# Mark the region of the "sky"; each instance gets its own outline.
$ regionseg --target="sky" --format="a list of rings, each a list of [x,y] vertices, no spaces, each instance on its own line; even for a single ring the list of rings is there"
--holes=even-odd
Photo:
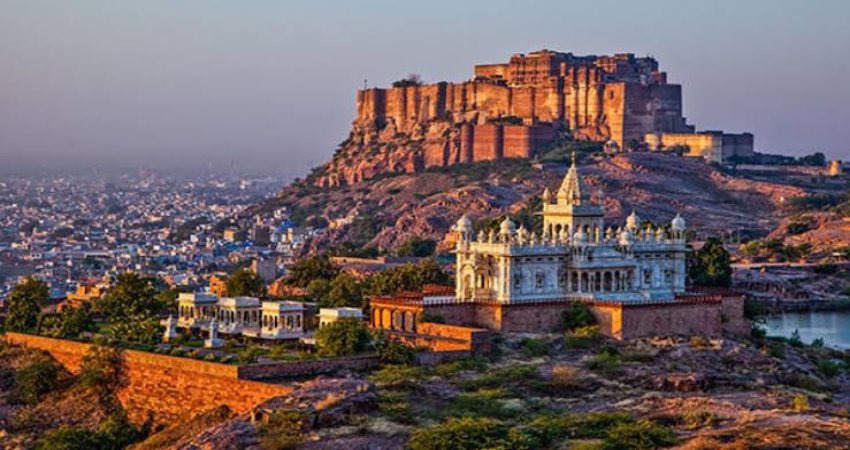
[[[474,64],[506,61],[511,54],[545,48],[582,54],[605,54],[625,52],[656,57],[671,83],[682,83],[685,116],[699,128],[754,133],[757,151],[799,155],[822,150],[829,158],[850,159],[850,0],[679,0],[433,1],[145,0],[0,0],[0,162],[0,172],[94,167],[235,168],[241,172],[300,175],[329,158],[339,142],[347,137],[354,114],[354,92],[368,80],[369,86],[383,86],[410,73],[419,73],[426,82],[470,79]]]

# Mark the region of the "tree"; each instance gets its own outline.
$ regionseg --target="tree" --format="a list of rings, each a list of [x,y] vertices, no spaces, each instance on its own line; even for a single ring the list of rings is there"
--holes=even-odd
[[[327,356],[343,356],[355,354],[367,350],[370,340],[370,334],[358,319],[350,318],[344,318],[322,327],[316,333],[316,340],[321,354]]]
[[[11,331],[33,331],[37,326],[42,306],[46,303],[49,298],[49,290],[46,284],[42,281],[34,277],[30,277],[15,286],[8,299],[8,312],[5,322],[6,328]]]
[[[411,236],[398,250],[398,255],[405,257],[424,257],[431,256],[436,249],[437,242],[432,239],[424,239],[418,236]]]
[[[69,339],[74,339],[79,337],[82,333],[94,330],[94,322],[91,315],[90,307],[87,303],[77,307],[64,309],[60,314],[51,320],[45,320],[41,327],[42,333],[58,338]]]
[[[373,346],[381,362],[385,364],[404,365],[408,365],[414,362],[416,355],[416,350],[391,339],[381,330],[377,330],[372,334]]]
[[[162,330],[158,320],[159,313],[166,310],[169,304],[166,299],[160,296],[156,286],[156,279],[143,277],[133,273],[126,273],[118,276],[116,283],[101,299],[95,302],[95,309],[105,315],[109,322],[113,325],[110,332],[116,339],[129,342],[156,343]]]
[[[392,85],[395,88],[421,86],[422,84],[421,75],[414,73],[410,73],[407,77],[393,82]]]
[[[134,273],[123,273],[118,276],[116,282],[103,297],[95,302],[95,310],[103,314],[111,321],[120,321],[139,316],[151,316],[159,314],[165,307],[159,298],[155,279],[147,277],[142,277]]]
[[[240,296],[263,297],[266,293],[266,289],[264,281],[257,273],[247,268],[242,268],[233,272],[228,278],[226,282],[227,294],[232,297]]]
[[[707,240],[701,249],[692,253],[689,258],[688,273],[694,286],[711,287],[729,287],[731,284],[732,272],[730,256],[719,239],[712,237]]]
[[[330,289],[325,300],[324,307],[363,307],[363,297],[360,283],[351,275],[344,273],[340,273],[329,285]]]
[[[328,294],[331,289],[331,283],[328,279],[318,278],[311,281],[306,288],[306,295],[309,299],[309,300],[323,305],[326,303]]]
[[[401,291],[418,291],[426,284],[433,284],[446,285],[451,283],[451,277],[441,269],[434,259],[429,258],[414,264],[406,264],[402,266],[380,272],[369,278],[367,292],[374,295],[391,295]]]
[[[339,274],[340,268],[331,262],[327,256],[319,256],[311,258],[305,259],[298,262],[289,268],[289,273],[286,279],[287,284],[298,287],[306,288],[310,282],[316,279],[332,280]]]

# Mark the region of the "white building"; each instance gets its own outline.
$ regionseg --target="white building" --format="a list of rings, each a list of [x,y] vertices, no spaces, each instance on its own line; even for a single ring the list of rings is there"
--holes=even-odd
[[[361,309],[352,307],[342,307],[338,308],[321,308],[319,312],[319,329],[327,325],[335,322],[341,319],[350,318],[359,320],[363,320],[364,317]]]
[[[213,317],[217,320],[218,330],[221,334],[240,335],[256,338],[274,340],[297,339],[305,337],[309,334],[306,328],[308,309],[304,303],[292,301],[262,301],[253,297],[219,297],[206,293],[181,293],[178,298],[178,312],[177,327],[187,329],[191,328],[203,330],[208,330]]]
[[[498,232],[473,234],[471,221],[464,215],[455,226],[458,237],[456,248],[457,273],[456,282],[456,296],[458,300],[509,303],[557,300],[585,300],[630,301],[674,299],[676,294],[685,291],[686,268],[685,221],[678,215],[671,221],[669,233],[663,229],[642,228],[639,218],[633,211],[623,228],[606,227],[604,223],[604,207],[599,199],[593,202],[573,162],[553,200],[548,188],[543,194],[543,210],[544,228],[541,235],[516,226],[509,218],[503,221]]]

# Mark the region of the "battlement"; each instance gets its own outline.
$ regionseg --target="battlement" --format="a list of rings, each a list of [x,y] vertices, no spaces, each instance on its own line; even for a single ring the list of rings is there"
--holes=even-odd
[[[379,131],[389,127],[400,133],[411,133],[423,124],[435,121],[443,121],[481,126],[502,119],[512,119],[531,130],[542,123],[553,130],[568,130],[574,137],[596,140],[614,140],[622,147],[631,142],[642,142],[647,133],[691,132],[682,115],[681,86],[667,83],[666,74],[658,70],[658,62],[650,57],[640,58],[628,53],[605,56],[577,56],[570,53],[542,50],[525,54],[514,54],[507,63],[475,65],[472,80],[456,83],[444,82],[422,85],[411,84],[388,88],[373,88],[358,91],[356,125],[364,130]],[[515,154],[527,157],[527,151],[513,151],[511,143],[502,153],[505,157]],[[501,156],[488,155],[478,159],[493,159]]]

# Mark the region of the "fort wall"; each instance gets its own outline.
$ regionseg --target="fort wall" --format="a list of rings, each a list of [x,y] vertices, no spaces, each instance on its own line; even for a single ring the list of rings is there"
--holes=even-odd
[[[133,421],[142,422],[152,413],[155,424],[168,424],[223,405],[238,413],[246,412],[256,405],[270,398],[290,393],[294,389],[287,386],[240,379],[238,366],[182,358],[132,350],[123,350],[128,380],[127,386],[120,390],[117,396]],[[79,373],[83,356],[88,352],[91,344],[17,333],[6,333],[5,339],[8,343],[46,351],[71,373]]]

